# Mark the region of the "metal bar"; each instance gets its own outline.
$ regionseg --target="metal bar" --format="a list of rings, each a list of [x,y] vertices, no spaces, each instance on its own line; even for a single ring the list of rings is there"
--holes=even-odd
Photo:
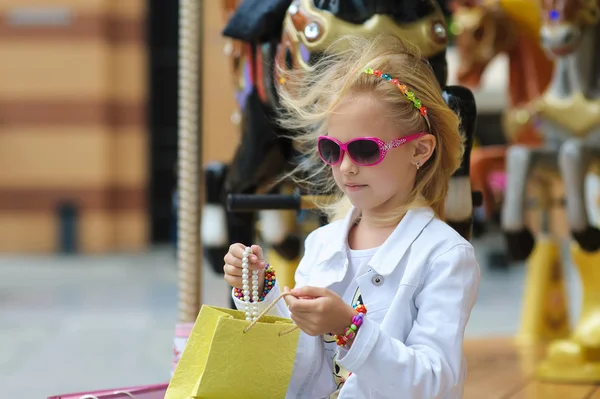
[[[227,198],[227,209],[231,212],[252,212],[260,210],[289,210],[312,209],[316,208],[315,202],[318,200],[322,201],[326,201],[331,197],[327,196],[303,196],[293,195],[271,194],[262,195],[252,194],[229,194]]]

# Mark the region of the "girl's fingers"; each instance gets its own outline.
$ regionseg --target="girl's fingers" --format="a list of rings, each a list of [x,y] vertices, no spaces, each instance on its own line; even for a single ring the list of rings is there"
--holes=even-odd
[[[252,246],[254,252],[251,253],[248,257],[248,268],[251,270],[257,270],[264,269],[265,265],[263,261],[256,255],[256,251],[254,248],[259,246],[254,245],[256,246]],[[239,263],[239,267],[242,267],[242,262],[240,257]]]
[[[285,297],[284,295],[284,300],[291,312],[293,306],[298,302],[298,301],[299,300],[292,295],[286,295]],[[289,292],[289,290],[286,286],[284,289],[284,293],[285,292]]]
[[[230,246],[229,251],[228,253],[233,255],[235,257],[241,259],[245,250],[246,246],[240,243],[235,243]]]
[[[233,254],[230,252],[225,255],[224,260],[225,263],[231,265],[235,267],[241,268],[242,266],[242,259],[237,257]]]
[[[239,274],[235,274],[241,276],[242,264],[242,260],[234,256],[229,252],[224,258],[224,263],[232,266],[239,269]],[[256,261],[255,262],[249,261],[248,266],[249,270],[260,270],[265,268],[265,263]]]
[[[261,247],[258,245],[252,245],[252,253],[256,256],[256,260],[259,261],[264,261],[263,251]],[[252,261],[253,261],[252,256],[251,256],[249,260]]]
[[[224,273],[224,278],[227,283],[233,287],[240,288],[242,287],[242,269],[226,264],[225,264],[223,269],[225,274]],[[265,278],[263,275],[259,273],[259,281]]]
[[[303,315],[300,315],[296,313],[290,312],[290,317],[295,323],[297,325],[303,330],[313,325],[313,323],[310,319]]]
[[[223,269],[225,274],[228,275],[237,277],[241,277],[242,275],[242,269],[238,267],[229,264],[225,264]]]
[[[227,255],[225,256],[224,261],[235,266],[241,267],[244,253],[246,247],[242,244],[232,244]],[[255,245],[251,247],[253,250],[248,258],[250,267],[251,269],[253,264],[256,265],[261,261],[262,261],[262,250],[259,246]],[[259,267],[256,266],[255,269]],[[264,268],[264,261],[263,266]]]
[[[242,260],[246,246],[240,243],[235,243],[230,246],[229,251],[224,257],[224,264],[223,269],[225,274],[224,278],[227,283],[233,287],[239,288],[243,285],[241,280],[242,272]],[[263,259],[263,252],[261,247],[257,245],[252,245],[251,247],[252,251],[248,258],[248,268],[251,270],[260,270],[265,268],[265,263]]]

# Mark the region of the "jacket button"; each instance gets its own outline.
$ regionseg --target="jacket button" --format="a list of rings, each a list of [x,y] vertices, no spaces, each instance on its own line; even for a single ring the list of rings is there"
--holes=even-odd
[[[384,278],[381,276],[377,274],[378,275],[373,276],[371,281],[375,286],[379,286],[383,284]]]

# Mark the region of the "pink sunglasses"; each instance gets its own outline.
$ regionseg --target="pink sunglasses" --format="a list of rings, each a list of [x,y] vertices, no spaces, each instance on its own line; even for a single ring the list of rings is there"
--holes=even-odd
[[[320,136],[318,139],[318,151],[321,158],[325,163],[332,166],[341,163],[345,152],[347,152],[352,161],[359,166],[373,166],[382,162],[390,149],[399,147],[422,136],[427,133],[422,132],[403,137],[389,142],[385,142],[378,138],[370,137],[363,137],[354,139],[346,143],[343,143],[336,139],[328,136]]]

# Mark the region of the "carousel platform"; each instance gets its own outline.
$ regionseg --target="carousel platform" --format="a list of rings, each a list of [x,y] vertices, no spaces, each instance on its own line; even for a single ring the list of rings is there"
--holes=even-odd
[[[534,375],[535,367],[544,355],[544,346],[517,347],[511,338],[468,339],[465,344],[465,352],[468,363],[468,374],[463,399],[600,399],[600,385],[572,384],[564,384],[550,383],[539,381]]]

